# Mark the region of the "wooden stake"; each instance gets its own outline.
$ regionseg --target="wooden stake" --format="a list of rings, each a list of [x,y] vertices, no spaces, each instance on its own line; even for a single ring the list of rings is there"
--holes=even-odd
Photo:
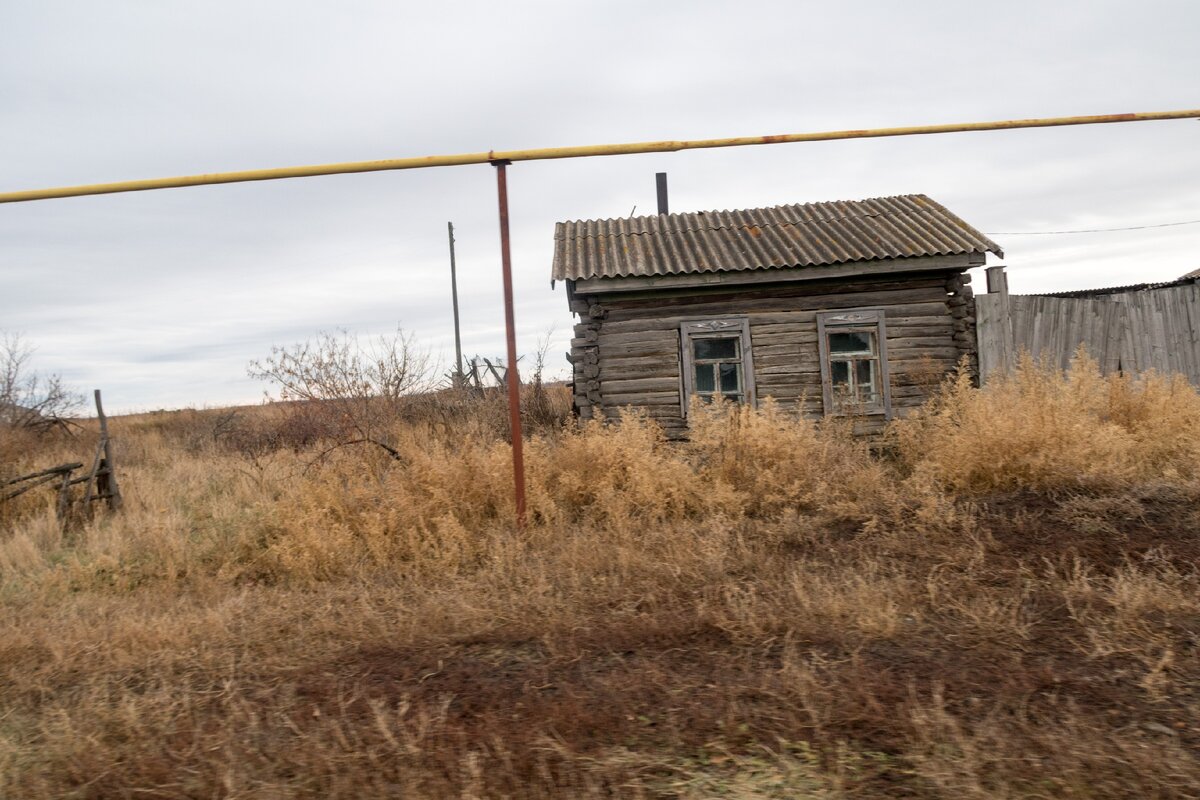
[[[106,417],[103,410],[100,389],[95,389],[94,395],[100,428],[103,459],[100,464],[101,469],[95,472],[98,497],[107,498],[110,510],[116,511],[121,508],[122,500],[115,473],[115,468],[109,436]]]
[[[56,515],[61,525],[65,526],[70,500],[70,486],[72,481],[71,472],[67,471],[62,473],[62,478],[59,489]]]
[[[999,354],[997,371],[1004,373],[1011,371],[1015,367],[1016,353],[1011,306],[1005,267],[1001,265],[987,268],[986,273],[988,294],[998,297],[998,314],[1000,323]]]

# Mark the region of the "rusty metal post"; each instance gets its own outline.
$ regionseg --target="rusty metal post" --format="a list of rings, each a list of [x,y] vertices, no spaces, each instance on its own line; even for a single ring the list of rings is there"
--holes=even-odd
[[[506,380],[508,392],[516,516],[517,528],[523,528],[526,522],[525,478],[523,460],[523,435],[520,411],[520,381],[518,371],[513,302],[513,295],[506,172],[507,161],[493,161],[497,176],[498,195],[507,352]]]

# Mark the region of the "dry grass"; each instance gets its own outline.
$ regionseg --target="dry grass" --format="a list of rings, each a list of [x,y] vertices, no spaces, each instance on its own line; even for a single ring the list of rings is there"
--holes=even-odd
[[[1159,480],[1191,482],[1200,474],[1200,396],[1181,376],[1169,378],[1150,373],[1139,379],[1101,377],[1094,361],[1081,354],[1065,376],[1025,357],[1013,376],[990,385],[987,392],[971,391],[965,371],[957,376],[957,385],[895,431],[897,443],[913,470],[948,489],[972,492],[1019,489],[1056,490],[1087,487],[1106,489]]]
[[[795,420],[769,405],[757,412],[725,408],[700,421],[690,444],[670,446],[648,421],[629,417],[618,427],[541,425],[527,447],[531,526],[514,532],[507,447],[500,422],[470,421],[469,403],[430,404],[392,432],[403,460],[369,449],[341,449],[314,463],[324,444],[274,435],[296,417],[268,408],[231,423],[215,411],[115,419],[128,508],[62,533],[45,494],[4,511],[0,542],[0,797],[518,797],[1191,797],[1200,785],[1200,584],[1195,565],[1200,554],[1200,399],[1189,387],[1160,379],[1104,380],[1086,363],[1066,378],[1028,364],[1012,381],[981,391],[953,383],[918,417],[895,424],[881,458],[837,429]],[[87,442],[53,441],[5,451],[10,469],[70,459]]]

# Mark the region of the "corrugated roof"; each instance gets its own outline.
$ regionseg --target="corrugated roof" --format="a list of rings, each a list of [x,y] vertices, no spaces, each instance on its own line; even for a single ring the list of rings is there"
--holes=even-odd
[[[1110,287],[1052,292],[1028,296],[1042,296],[1064,298],[1077,298],[1101,296],[1175,287],[1191,283],[1200,278],[1200,270],[1196,270],[1175,280],[1150,283],[1144,283]]]
[[[644,276],[831,265],[867,260],[993,252],[1002,257],[1001,247],[926,195],[906,195],[893,197],[790,205],[758,209],[702,212],[556,223],[553,280],[573,280],[598,277]]]

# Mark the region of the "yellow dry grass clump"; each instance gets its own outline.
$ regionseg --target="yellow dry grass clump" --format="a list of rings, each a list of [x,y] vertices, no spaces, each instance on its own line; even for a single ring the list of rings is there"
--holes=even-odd
[[[296,421],[278,408],[243,413],[241,433],[222,412],[185,412],[113,419],[126,510],[60,527],[48,492],[0,508],[0,797],[685,797],[1191,797],[1200,782],[1200,512],[1200,397],[1186,384],[1159,377],[1105,378],[1083,360],[1066,376],[1027,361],[1012,377],[980,391],[959,375],[927,406],[871,444],[847,436],[847,422],[814,423],[779,406],[696,408],[690,442],[670,444],[651,421],[630,414],[617,425],[544,424],[526,445],[530,525],[514,530],[509,449],[501,433],[431,401],[391,433],[397,459],[380,449],[276,435]],[[8,472],[74,460],[91,445],[86,437],[0,447]]]
[[[895,437],[914,470],[948,488],[974,492],[1021,488],[1050,489],[1118,487],[1146,481],[1191,482],[1200,472],[1200,403],[1195,390],[1181,376],[1102,377],[1094,361],[1080,353],[1066,375],[1025,357],[1011,376],[991,383],[986,392],[971,391],[966,373],[917,415],[894,428]]]

